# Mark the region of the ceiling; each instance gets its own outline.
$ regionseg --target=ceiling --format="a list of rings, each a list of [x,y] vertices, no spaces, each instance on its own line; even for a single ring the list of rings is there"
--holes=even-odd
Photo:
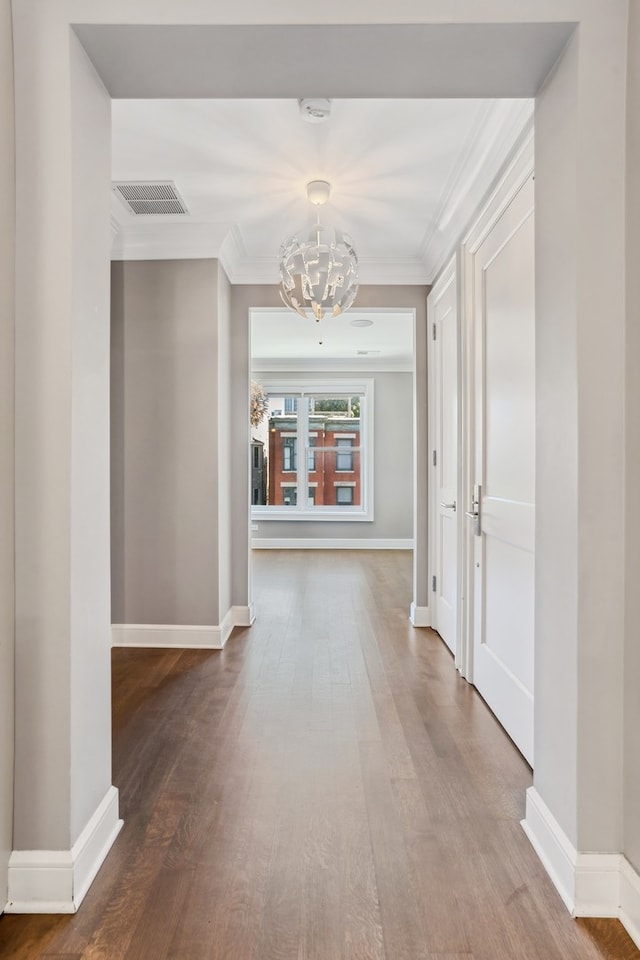
[[[365,311],[354,307],[345,314],[335,317],[327,316],[319,323],[313,320],[304,320],[289,310],[255,309],[251,311],[251,352],[253,369],[258,371],[299,370],[357,370],[412,371],[414,361],[414,318],[412,310],[369,309]],[[360,325],[362,321],[368,321],[367,325]]]
[[[112,202],[113,257],[123,259],[219,257],[232,283],[278,283],[278,247],[292,233],[308,229],[314,212],[306,198],[306,183],[321,178],[332,184],[331,200],[322,215],[352,236],[358,255],[361,284],[428,284],[435,279],[491,187],[506,157],[533,127],[533,98],[564,46],[573,26],[560,24],[446,24],[205,26],[83,24],[74,28],[112,97],[112,180],[172,180],[189,208],[187,216],[133,216],[113,193]],[[333,341],[332,322],[323,322],[322,346],[315,326],[286,313],[261,318],[261,333],[254,333],[254,356],[268,363],[322,364],[322,355],[342,364],[359,349],[380,350],[366,362],[389,369],[413,362],[412,321],[380,315],[371,327],[356,328],[340,323],[341,341]],[[331,117],[323,124],[309,124],[301,118],[297,97],[331,97]]]
[[[334,186],[330,214],[354,238],[363,283],[428,283],[434,279],[493,182],[504,159],[532,120],[533,100],[576,26],[567,22],[462,22],[454,9],[447,23],[392,22],[395,11],[374,14],[371,24],[349,24],[348,11],[334,23],[314,23],[318,13],[300,9],[297,23],[278,23],[279,15],[269,7],[262,24],[234,23],[242,13],[229,9],[220,23],[170,22],[162,11],[158,23],[76,23],[73,27],[113,100],[113,179],[172,180],[185,198],[190,214],[182,217],[133,217],[113,196],[113,258],[219,257],[233,283],[277,283],[277,252],[283,239],[308,223],[305,183],[314,178],[328,179]],[[331,97],[334,111],[325,125],[306,125],[297,111],[297,97]]]
[[[482,22],[487,10],[482,11],[476,22],[463,22],[468,14],[463,5],[451,3],[445,23],[381,22],[395,20],[401,12],[385,1],[371,6],[372,23],[349,23],[348,3],[333,22],[313,23],[318,18],[329,21],[336,11],[310,4],[296,3],[296,23],[278,23],[283,9],[260,0],[262,23],[249,23],[241,1],[223,13],[224,3],[213,4],[203,3],[202,20],[221,15],[226,23],[189,22],[194,11],[185,9],[183,23],[171,23],[171,11],[155,4],[156,23],[136,24],[133,10],[128,23],[80,23],[73,26],[112,98],[262,98],[317,97],[466,98],[534,97],[561,53],[577,24],[568,22],[517,22],[519,14],[504,5],[504,22]]]
[[[330,204],[322,211],[325,218],[351,235],[359,258],[361,283],[431,283],[495,176],[505,156],[532,120],[533,100],[422,99],[333,99],[330,119],[317,125],[303,120],[296,99],[154,100],[122,99],[112,103],[112,180],[172,180],[190,211],[184,216],[134,216],[114,194],[112,202],[113,257],[123,259],[177,257],[220,257],[233,283],[278,283],[277,253],[284,238],[308,229],[315,211],[306,199],[306,183],[313,179],[327,179],[332,185]]]

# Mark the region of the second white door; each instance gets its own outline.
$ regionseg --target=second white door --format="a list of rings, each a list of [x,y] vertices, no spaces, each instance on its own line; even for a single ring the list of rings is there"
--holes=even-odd
[[[534,192],[532,175],[517,191],[471,256],[471,274],[473,285],[473,345],[474,359],[472,480],[468,506],[480,516],[466,521],[473,524],[471,586],[473,601],[472,644],[473,656],[473,682],[525,757],[533,764],[535,426]]]
[[[431,385],[432,474],[435,499],[432,515],[434,534],[431,553],[432,563],[432,624],[456,657],[458,644],[458,525],[459,521],[458,468],[458,335],[456,266],[454,260],[430,292],[427,304],[431,332],[429,377]]]

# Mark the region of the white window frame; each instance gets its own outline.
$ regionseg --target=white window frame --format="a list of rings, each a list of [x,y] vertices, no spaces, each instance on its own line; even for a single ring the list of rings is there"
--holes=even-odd
[[[360,476],[361,504],[353,507],[332,505],[308,507],[306,497],[298,499],[297,505],[288,507],[261,505],[251,505],[251,519],[255,521],[312,521],[369,522],[374,520],[373,502],[374,458],[374,379],[351,379],[335,380],[322,378],[312,379],[294,379],[262,380],[261,383],[266,393],[274,396],[327,397],[361,396],[360,447],[354,447],[353,455],[360,449]],[[308,452],[305,441],[308,431],[308,412],[306,403],[299,403],[297,417],[297,460],[298,466],[296,483],[300,489],[308,489]]]

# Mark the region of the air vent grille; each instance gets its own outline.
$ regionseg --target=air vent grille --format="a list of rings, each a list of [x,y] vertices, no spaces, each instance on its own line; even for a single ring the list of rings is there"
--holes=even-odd
[[[130,212],[135,215],[183,215],[188,213],[187,207],[172,181],[147,181],[145,182],[118,182],[113,184],[114,191],[125,204]]]

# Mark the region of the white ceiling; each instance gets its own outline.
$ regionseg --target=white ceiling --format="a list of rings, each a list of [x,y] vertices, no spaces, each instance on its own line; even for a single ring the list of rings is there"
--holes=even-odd
[[[261,371],[327,369],[409,371],[413,369],[414,349],[414,311],[377,309],[363,311],[355,308],[338,317],[326,317],[319,323],[313,320],[304,320],[289,310],[255,309],[251,311],[251,352],[253,369]],[[358,326],[353,323],[365,319],[372,322],[367,326]]]
[[[219,257],[233,283],[277,283],[279,244],[292,233],[308,227],[313,211],[306,199],[306,182],[326,178],[333,186],[327,216],[352,236],[359,257],[361,284],[432,283],[493,183],[507,155],[533,124],[533,98],[566,43],[572,24],[465,24],[168,26],[84,24],[74,27],[113,99],[113,180],[173,180],[190,210],[185,217],[134,217],[114,195],[112,199],[113,257],[125,259]],[[412,363],[413,337],[407,317],[379,316],[370,328],[345,326],[345,317],[323,323],[322,347],[315,326],[285,312],[264,318],[254,337],[254,356],[266,363],[322,364],[322,355],[345,365],[358,349],[381,350],[365,361],[372,367],[391,368]],[[305,124],[298,111],[297,97],[332,97],[332,116],[324,125]]]
[[[324,216],[352,236],[359,258],[361,283],[430,283],[499,169],[499,165],[532,118],[532,100],[473,100],[375,99],[333,100],[331,118],[320,125],[303,121],[295,99],[159,100],[113,100],[112,180],[173,180],[188,205],[188,216],[156,217],[133,216],[119,199],[113,197],[114,258],[220,256],[233,282],[278,283],[277,251],[285,238],[298,230],[307,230],[314,212],[306,197],[306,183],[314,178],[330,180],[333,192]]]

